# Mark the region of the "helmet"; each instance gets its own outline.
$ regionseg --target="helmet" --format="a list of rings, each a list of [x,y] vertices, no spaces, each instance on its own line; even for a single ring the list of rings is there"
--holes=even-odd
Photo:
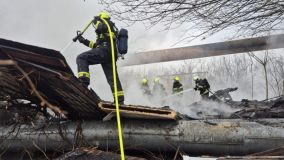
[[[160,78],[156,77],[154,80],[155,83],[159,83]]]
[[[105,11],[103,11],[99,13],[98,16],[103,19],[106,19],[110,18],[109,13]]]
[[[142,84],[147,84],[148,82],[149,81],[145,78],[142,79]]]
[[[180,81],[180,77],[179,76],[175,76],[174,79],[176,81]]]
[[[199,79],[200,78],[196,75],[194,76],[193,77],[194,82],[195,81]]]

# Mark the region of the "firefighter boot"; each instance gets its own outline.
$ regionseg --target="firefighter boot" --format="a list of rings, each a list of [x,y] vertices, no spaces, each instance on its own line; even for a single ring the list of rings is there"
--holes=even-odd
[[[79,81],[84,85],[82,86],[88,87],[90,83],[90,79],[88,77],[82,76],[83,77],[79,77]]]
[[[124,104],[124,92],[122,91],[118,91],[118,103],[122,105]],[[114,100],[115,98],[114,92],[113,94],[114,98],[113,96]]]

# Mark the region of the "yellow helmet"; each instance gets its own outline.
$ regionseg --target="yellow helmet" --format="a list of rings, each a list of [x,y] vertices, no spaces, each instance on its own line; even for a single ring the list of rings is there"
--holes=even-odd
[[[193,77],[194,82],[195,81],[199,79],[200,78],[196,75],[194,76]]]
[[[155,83],[159,83],[160,78],[156,77],[154,80]]]
[[[102,19],[106,19],[110,18],[110,16],[108,12],[104,11],[103,11],[101,12],[100,12],[98,16]]]
[[[147,84],[148,82],[149,81],[145,78],[142,79],[142,84]]]
[[[180,81],[180,77],[179,76],[175,76],[174,79],[176,81]]]

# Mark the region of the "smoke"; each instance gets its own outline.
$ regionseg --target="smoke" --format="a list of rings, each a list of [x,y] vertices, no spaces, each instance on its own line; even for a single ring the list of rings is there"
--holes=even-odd
[[[154,106],[152,102],[150,101],[149,97],[146,96],[148,95],[143,95],[143,92],[140,87],[142,87],[138,84],[140,83],[128,81],[127,83],[131,83],[126,87],[128,88],[124,88],[125,90],[125,95],[126,99],[125,103],[128,104],[141,105],[150,106]]]
[[[237,101],[244,99],[262,100],[265,99],[265,84],[263,67],[255,61],[252,63],[247,54],[240,54],[238,55],[231,55],[223,57],[223,56],[207,58],[165,63],[130,67],[125,68],[122,73],[122,77],[127,77],[130,81],[122,81],[126,86],[131,85],[132,82],[140,82],[143,77],[147,77],[152,87],[152,81],[156,76],[160,77],[161,81],[166,88],[168,94],[171,94],[173,80],[174,74],[189,73],[181,76],[181,82],[184,86],[184,89],[193,88],[192,79],[192,73],[195,72],[202,78],[206,77],[210,84],[212,92],[222,89],[238,87],[238,90],[230,93],[233,99]],[[164,106],[169,106],[177,111],[191,115],[194,113],[201,112],[205,114],[229,114],[236,111],[235,109],[227,105],[223,105],[213,102],[214,103],[208,102],[201,105],[189,105],[200,100],[200,96],[198,92],[191,91],[191,92],[184,93],[182,98],[177,97],[173,97],[165,101],[159,102],[159,99],[153,97],[154,101],[146,100],[152,103],[143,103],[146,102],[140,99],[147,99],[139,94],[134,97],[130,94],[127,98],[133,99],[139,98],[139,103],[143,105],[150,104],[161,107]],[[284,72],[283,63],[283,54],[281,54],[281,50],[274,50],[273,54],[270,54],[271,61],[268,61],[269,97],[277,96],[275,89],[283,91],[282,86]],[[255,54],[262,59],[264,52],[259,52]],[[277,65],[272,68],[272,63],[274,66],[277,61]],[[127,86],[127,90],[133,88]],[[140,87],[136,87],[136,91]]]
[[[123,82],[128,84],[124,87],[126,99],[126,104],[131,104],[148,106],[161,108],[165,106],[169,106],[169,108],[194,118],[204,118],[210,116],[218,116],[227,117],[238,110],[224,103],[220,103],[212,101],[201,101],[199,93],[193,90],[189,90],[180,95],[175,96],[171,96],[171,90],[166,90],[168,98],[161,96],[165,93],[158,93],[154,94],[153,91],[151,96],[143,95],[143,90],[141,90],[141,84],[139,83],[138,78],[132,78]],[[149,82],[151,90],[153,87],[153,83]],[[160,82],[166,86],[165,81]]]
[[[200,101],[202,102],[194,103],[192,104],[181,108],[178,110],[182,113],[188,114],[189,116],[192,115],[203,118],[215,116],[216,117],[220,117],[218,116],[224,117],[228,117],[233,113],[239,110],[239,109],[234,108],[224,103],[220,103],[212,101]]]

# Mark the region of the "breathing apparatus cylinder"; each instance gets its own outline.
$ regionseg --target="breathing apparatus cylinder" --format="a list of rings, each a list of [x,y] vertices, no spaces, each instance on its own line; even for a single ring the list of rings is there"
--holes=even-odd
[[[118,50],[120,54],[126,54],[128,50],[128,31],[126,29],[122,28],[121,28],[118,34],[117,45]]]

